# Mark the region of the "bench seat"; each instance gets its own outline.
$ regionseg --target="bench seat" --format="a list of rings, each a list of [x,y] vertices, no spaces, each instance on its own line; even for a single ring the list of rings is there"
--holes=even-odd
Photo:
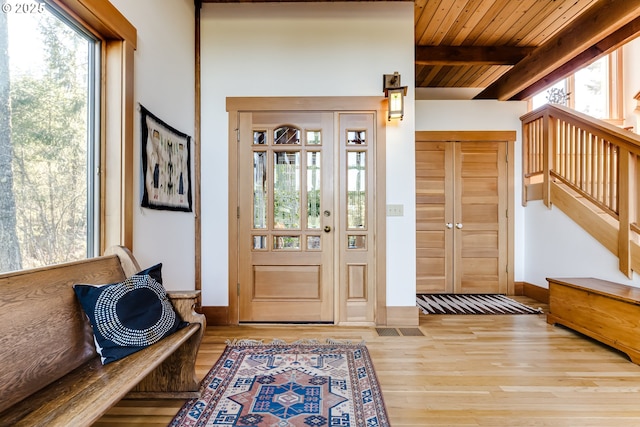
[[[98,357],[74,370],[60,379],[15,405],[0,415],[0,426],[36,426],[61,427],[90,425],[97,420],[110,408],[123,398],[156,367],[166,360],[191,337],[200,330],[200,324],[191,324],[151,346],[125,358],[103,366]],[[198,395],[175,394],[174,397],[193,397]]]
[[[0,274],[0,426],[45,426],[78,427],[91,425],[122,398],[185,399],[199,397],[199,382],[195,374],[195,361],[206,324],[204,316],[193,311],[200,291],[168,291],[167,295],[177,313],[188,325],[148,347],[104,366],[95,350],[91,327],[73,290],[73,285],[78,283],[97,284],[117,283],[142,270],[133,256],[126,248],[114,247],[104,256],[40,268]]]

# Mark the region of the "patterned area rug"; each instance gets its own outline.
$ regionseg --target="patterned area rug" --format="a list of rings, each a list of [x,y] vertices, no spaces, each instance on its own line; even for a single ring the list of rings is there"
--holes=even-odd
[[[257,342],[240,341],[228,344],[222,355],[202,382],[200,399],[193,399],[185,403],[169,426],[173,427],[200,426],[277,427],[364,426],[369,427],[390,426],[383,399],[366,345],[355,344],[303,342],[290,344],[275,341],[267,345]]]
[[[423,314],[540,314],[544,312],[541,308],[534,309],[503,295],[487,295],[483,294],[471,295],[447,294],[418,294],[416,300],[417,304],[422,310]]]

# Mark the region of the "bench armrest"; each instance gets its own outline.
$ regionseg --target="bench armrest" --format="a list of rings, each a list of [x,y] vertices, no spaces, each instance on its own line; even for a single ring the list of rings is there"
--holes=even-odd
[[[195,365],[197,354],[206,326],[205,315],[195,312],[194,308],[201,291],[167,291],[167,295],[171,301],[175,309],[183,320],[191,323],[200,325],[197,332],[162,364],[141,381],[127,397],[132,398],[190,398],[199,396],[199,381],[195,373]]]
[[[166,292],[175,309],[179,314],[183,320],[192,323],[200,323],[202,332],[206,327],[206,320],[204,315],[196,312],[194,309],[201,292],[198,290],[189,290],[185,291],[168,291]]]

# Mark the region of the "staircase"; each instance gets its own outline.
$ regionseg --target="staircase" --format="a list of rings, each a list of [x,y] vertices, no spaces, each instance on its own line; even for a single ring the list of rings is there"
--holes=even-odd
[[[555,205],[603,245],[619,259],[619,268],[630,279],[633,271],[640,272],[640,229],[638,216],[640,212],[640,137],[631,132],[559,105],[546,105],[521,117],[523,128],[523,205],[532,200],[542,200],[547,207]]]

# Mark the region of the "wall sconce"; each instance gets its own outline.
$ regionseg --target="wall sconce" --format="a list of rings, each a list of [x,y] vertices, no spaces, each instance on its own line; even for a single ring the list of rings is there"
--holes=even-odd
[[[407,90],[407,86],[401,86],[401,78],[399,72],[394,72],[394,74],[387,74],[383,75],[383,90],[388,100],[388,120],[395,119],[403,120],[404,110],[404,96],[406,96]]]

